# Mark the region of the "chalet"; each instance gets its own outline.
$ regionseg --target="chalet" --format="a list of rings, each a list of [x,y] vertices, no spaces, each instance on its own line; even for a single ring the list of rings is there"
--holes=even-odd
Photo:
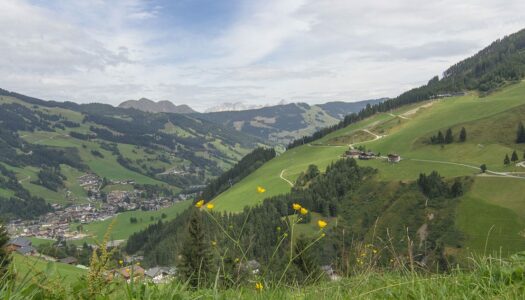
[[[109,281],[110,280],[114,278],[120,277],[126,279],[124,280],[129,280],[133,275],[133,278],[140,278],[144,277],[145,273],[145,270],[141,267],[137,265],[132,265],[118,269],[112,270],[108,276]]]
[[[176,269],[174,268],[162,267],[154,267],[145,271],[145,276],[150,279],[155,283],[162,283],[176,275]]]
[[[6,244],[6,248],[8,252],[12,252],[15,251],[23,255],[32,255],[36,253],[36,249],[32,247],[32,242],[29,240],[25,238],[21,237],[16,237],[18,238],[12,239]]]
[[[359,154],[359,159],[362,160],[366,160],[375,159],[376,157],[376,156],[373,152],[369,151],[370,152],[361,152],[360,156]]]
[[[388,158],[387,156],[388,162],[393,163],[398,163],[401,159],[400,155],[396,154],[388,154]]]
[[[346,154],[346,157],[357,159],[361,154],[363,152],[355,149],[351,149],[347,151],[346,150],[345,156]]]

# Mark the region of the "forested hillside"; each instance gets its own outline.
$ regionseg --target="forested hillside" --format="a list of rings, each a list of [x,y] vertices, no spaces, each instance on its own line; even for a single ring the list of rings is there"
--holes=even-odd
[[[260,143],[257,139],[203,120],[179,114],[152,114],[132,109],[124,109],[102,104],[91,104],[79,105],[74,103],[45,101],[6,91],[0,89],[0,165],[1,169],[0,184],[0,215],[15,217],[33,217],[51,210],[44,203],[84,203],[90,195],[81,186],[78,178],[89,173],[105,181],[105,193],[120,188],[117,184],[113,188],[111,183],[124,181],[140,185],[151,185],[177,193],[183,190],[191,192],[222,173]]]
[[[358,112],[369,104],[376,104],[386,100],[383,99],[354,102],[329,102],[324,104],[314,105],[309,105],[305,103],[294,103],[241,111],[227,111],[206,113],[195,116],[219,124],[224,125],[236,130],[268,141],[275,144],[286,144],[298,137],[311,134],[320,129],[326,127],[336,124],[348,114]]]
[[[331,127],[324,128],[311,135],[296,140],[289,144],[288,148],[292,148],[318,139],[334,131],[381,112],[387,112],[405,105],[433,99],[460,95],[468,91],[474,90],[479,92],[483,95],[494,91],[508,84],[519,82],[525,75],[525,29],[496,41],[475,55],[456,64],[443,72],[442,78],[435,76],[425,85],[405,92],[395,98],[376,104],[368,106],[357,113],[349,114],[339,123]]]

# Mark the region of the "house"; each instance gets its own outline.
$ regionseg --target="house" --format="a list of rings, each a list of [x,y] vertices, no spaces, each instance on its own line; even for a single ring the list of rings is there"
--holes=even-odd
[[[113,270],[109,275],[110,280],[116,277],[121,277],[127,280],[129,280],[132,276],[135,278],[140,277],[144,277],[145,273],[145,270],[141,267],[137,265],[133,266],[132,264],[131,266],[129,266],[118,269]]]
[[[362,152],[358,150],[354,149],[349,149],[351,150],[346,151],[346,154],[345,152],[346,157],[357,159],[361,154]]]
[[[36,253],[36,249],[32,247],[32,242],[29,240],[25,238],[21,237],[16,237],[18,238],[12,239],[6,244],[6,248],[8,252],[12,252],[15,251],[23,255],[32,255]]]
[[[396,154],[388,154],[388,158],[387,156],[388,162],[393,163],[398,163],[401,159],[400,155]]]
[[[325,266],[321,266],[321,270],[331,279],[329,280],[335,281],[339,280],[341,277],[338,275],[336,273],[333,269],[331,265],[323,265]]]
[[[78,261],[76,258],[69,256],[71,257],[67,257],[59,260],[59,262],[66,264],[75,265],[79,262]]]
[[[241,264],[241,267],[244,271],[249,272],[253,274],[258,274],[260,270],[261,266],[260,263],[255,260],[250,260],[245,263],[246,264]]]
[[[145,271],[145,275],[146,277],[151,279],[154,283],[160,283],[164,282],[175,275],[176,273],[176,269],[174,268],[162,267],[154,267]]]
[[[362,160],[368,160],[373,159],[377,156],[372,152],[370,151],[368,152],[361,152],[359,156],[359,159]]]

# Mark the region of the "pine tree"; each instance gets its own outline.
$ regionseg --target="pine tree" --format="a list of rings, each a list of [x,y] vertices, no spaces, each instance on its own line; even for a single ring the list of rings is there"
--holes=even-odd
[[[525,143],[525,128],[522,122],[520,122],[518,126],[517,135],[516,143]]]
[[[510,164],[510,160],[508,154],[506,154],[504,159],[504,163],[505,165],[509,165]]]
[[[443,144],[445,141],[445,139],[442,132],[440,131],[439,130],[436,141],[439,144]]]
[[[517,162],[519,159],[518,155],[516,151],[513,151],[511,158],[512,163],[513,162]]]
[[[11,257],[6,248],[7,244],[8,243],[10,238],[8,234],[7,230],[3,223],[4,222],[0,222],[0,279],[3,278],[11,262]]]
[[[447,129],[445,137],[445,143],[448,144],[452,143],[454,139],[453,134],[451,129],[449,129],[451,128]]]
[[[293,262],[296,266],[302,273],[302,280],[306,282],[311,282],[319,279],[321,274],[320,269],[315,256],[313,252],[311,247],[308,247],[312,241],[308,240],[304,235],[298,236],[295,246],[295,253],[296,257]]]
[[[465,142],[467,138],[467,133],[465,128],[463,126],[460,132],[459,138],[460,142]]]
[[[208,243],[206,239],[205,230],[202,218],[203,218],[202,213],[197,209],[193,208],[189,221],[187,234],[182,246],[181,254],[182,258],[179,267],[184,280],[185,280],[193,287],[202,287],[208,285],[211,281],[213,275],[212,272],[212,259]]]

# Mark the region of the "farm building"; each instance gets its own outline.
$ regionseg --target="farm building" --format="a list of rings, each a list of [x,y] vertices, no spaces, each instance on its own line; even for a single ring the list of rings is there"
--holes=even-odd
[[[396,154],[388,154],[388,162],[394,163],[398,163],[401,159],[400,155]]]

